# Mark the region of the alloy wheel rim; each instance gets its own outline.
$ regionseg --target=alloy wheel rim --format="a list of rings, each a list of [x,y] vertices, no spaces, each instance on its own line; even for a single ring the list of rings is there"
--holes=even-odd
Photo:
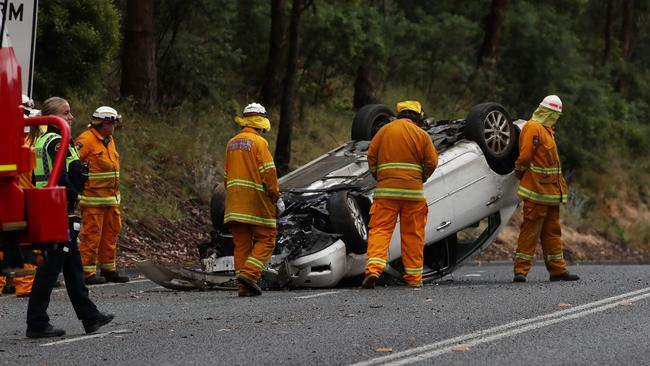
[[[484,121],[484,136],[487,147],[495,154],[501,154],[504,152],[510,141],[511,136],[508,121],[505,115],[498,111],[491,111],[486,117]]]
[[[367,240],[367,231],[364,220],[361,214],[357,204],[354,198],[347,196],[347,203],[354,222],[355,227],[359,235],[365,240]]]

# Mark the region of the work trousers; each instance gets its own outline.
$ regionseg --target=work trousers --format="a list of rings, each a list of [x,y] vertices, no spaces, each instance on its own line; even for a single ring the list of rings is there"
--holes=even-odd
[[[403,277],[408,286],[416,286],[420,284],[422,279],[424,238],[428,211],[428,207],[425,201],[402,200],[378,198],[373,201],[370,212],[369,235],[365,275],[375,274],[380,275],[386,266],[387,256],[391,238],[399,216],[400,221],[401,255],[404,271]]]
[[[527,274],[532,266],[536,246],[541,241],[542,250],[546,267],[551,276],[557,275],[566,272],[566,263],[563,257],[560,220],[560,208],[558,205],[552,206],[539,204],[524,200],[524,205],[523,209],[524,219],[521,225],[517,248],[514,260],[514,273]]]
[[[89,298],[89,293],[84,281],[80,255],[77,245],[77,233],[74,229],[72,221],[70,222],[71,242],[61,243],[46,250],[47,254],[45,262],[37,268],[27,311],[27,323],[28,329],[44,329],[49,323],[49,317],[47,313],[51,294],[60,272],[63,271],[67,293],[78,319],[83,321],[95,319],[100,315],[96,306]]]
[[[244,277],[254,282],[258,280],[268,261],[272,255],[275,247],[276,229],[272,227],[261,226],[238,222],[230,222],[229,224],[231,229],[234,246],[234,259],[235,269],[238,277]]]
[[[118,236],[122,227],[120,209],[118,206],[95,207],[84,207],[81,208],[82,218],[82,225],[81,232],[79,236],[79,249],[81,253],[84,274],[85,278],[95,276],[97,264],[103,272],[110,272],[116,270],[116,249]]]

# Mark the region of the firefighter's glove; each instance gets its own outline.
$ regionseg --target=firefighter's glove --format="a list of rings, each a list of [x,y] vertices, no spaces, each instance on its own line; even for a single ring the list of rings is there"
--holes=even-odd
[[[279,198],[276,203],[276,216],[280,217],[279,216],[285,211],[285,204],[282,199],[283,198]]]

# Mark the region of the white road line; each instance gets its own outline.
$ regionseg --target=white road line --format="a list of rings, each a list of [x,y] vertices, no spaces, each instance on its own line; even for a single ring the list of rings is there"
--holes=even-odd
[[[308,299],[317,297],[339,293],[339,291],[331,291],[333,292],[328,292],[320,293],[312,295],[301,296],[299,297],[294,297],[294,299]]]
[[[495,340],[560,322],[577,318],[593,313],[603,311],[620,305],[622,300],[634,301],[650,297],[650,287],[619,295],[556,312],[528,319],[524,319],[479,331],[418,347],[393,354],[375,358],[357,363],[351,366],[364,366],[384,364],[389,365],[398,365],[420,361],[452,351],[452,347],[443,346],[463,344],[470,346]],[[508,330],[516,327],[516,329]]]
[[[41,346],[50,346],[70,343],[80,341],[96,338],[103,337],[112,334],[117,334],[130,333],[131,331],[127,329],[123,329],[119,330],[111,331],[107,332],[99,333],[72,338],[66,339],[59,341],[52,342],[41,344]]]
[[[582,317],[595,313],[604,311],[615,307],[621,305],[621,301],[605,305],[562,317],[531,324],[520,328],[513,329],[482,338],[478,338],[468,342],[464,342],[463,345],[470,347],[480,344],[498,340],[502,338],[513,336],[518,334],[537,329],[557,323]],[[449,347],[413,356],[413,357],[403,359],[393,362],[389,362],[383,365],[395,366],[409,364],[426,360],[447,353],[452,352],[457,345]],[[632,302],[650,297],[650,292],[627,300]]]

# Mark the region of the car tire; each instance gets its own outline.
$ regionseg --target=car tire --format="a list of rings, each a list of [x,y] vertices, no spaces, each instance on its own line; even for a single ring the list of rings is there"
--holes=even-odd
[[[360,108],[357,112],[354,118],[351,130],[351,138],[355,141],[367,141],[371,140],[380,128],[395,119],[395,112],[385,105],[381,104],[369,104]]]
[[[223,231],[223,223],[225,214],[226,196],[226,191],[223,184],[219,183],[220,184],[215,185],[212,192],[212,196],[210,202],[210,211],[211,219],[213,226],[214,230],[219,231]]]
[[[499,174],[508,174],[514,170],[514,164],[518,155],[518,131],[504,107],[497,103],[489,102],[475,105],[468,114],[464,132],[466,138],[477,143],[484,155],[490,168],[495,172]]]
[[[342,234],[342,238],[346,246],[347,251],[357,254],[363,254],[367,252],[368,231],[366,218],[356,198],[347,191],[338,191],[333,193],[328,197],[327,207],[331,228],[334,233]]]

